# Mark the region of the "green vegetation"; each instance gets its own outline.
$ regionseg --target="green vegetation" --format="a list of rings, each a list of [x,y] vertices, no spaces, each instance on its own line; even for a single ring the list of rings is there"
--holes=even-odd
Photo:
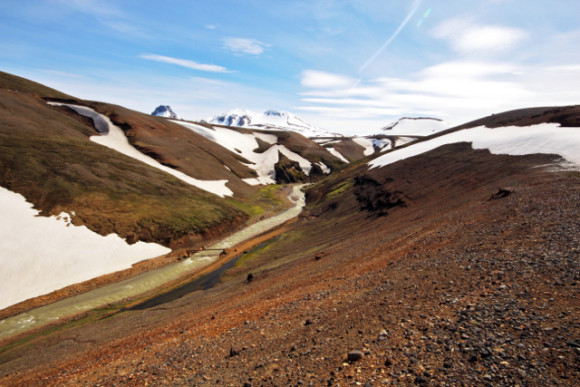
[[[354,184],[352,180],[347,180],[339,185],[327,194],[326,197],[328,199],[332,199],[341,196],[345,193],[349,191],[353,188]]]
[[[259,215],[269,211],[280,210],[290,205],[286,198],[287,193],[285,187],[286,186],[274,185],[268,185],[259,188],[255,196],[250,200],[244,200],[228,199],[228,202],[241,211],[249,215],[250,217]]]
[[[286,234],[282,234],[265,242],[264,242],[253,248],[249,251],[244,253],[236,262],[234,265],[235,268],[244,267],[258,255],[266,254],[273,244],[278,241],[285,238]]]

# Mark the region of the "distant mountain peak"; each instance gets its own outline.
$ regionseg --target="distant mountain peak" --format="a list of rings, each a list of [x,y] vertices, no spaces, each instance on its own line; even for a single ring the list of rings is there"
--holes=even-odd
[[[336,134],[329,133],[306,122],[297,116],[287,111],[268,110],[263,113],[257,113],[241,109],[234,109],[228,112],[211,118],[206,122],[222,125],[243,127],[268,130],[285,130],[297,132],[306,137],[316,137],[335,136]]]
[[[150,115],[164,117],[175,119],[179,118],[178,117],[174,111],[173,111],[169,105],[159,105]]]

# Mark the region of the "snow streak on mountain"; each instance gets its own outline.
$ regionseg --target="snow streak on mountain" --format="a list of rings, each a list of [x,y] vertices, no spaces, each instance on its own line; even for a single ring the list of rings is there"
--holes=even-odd
[[[419,117],[415,118],[409,117],[402,117],[397,121],[393,122],[381,129],[391,135],[412,135],[421,136],[430,135],[450,127],[448,123],[440,119],[427,117]]]
[[[246,110],[235,109],[231,111],[214,117],[208,120],[209,123],[230,126],[244,127],[268,130],[288,130],[300,133],[306,137],[324,137],[341,136],[334,133],[330,133],[326,131],[308,124],[297,116],[291,113],[283,111],[269,110],[263,113],[257,113]]]

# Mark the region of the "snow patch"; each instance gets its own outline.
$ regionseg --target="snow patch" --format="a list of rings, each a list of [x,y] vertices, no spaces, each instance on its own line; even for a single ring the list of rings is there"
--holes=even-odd
[[[375,151],[373,141],[369,139],[362,137],[355,137],[354,136],[353,141],[364,148],[365,148],[364,153],[363,151],[364,156],[368,156],[373,154]]]
[[[130,144],[123,131],[118,127],[112,123],[108,117],[97,112],[90,108],[82,106],[49,102],[50,105],[66,106],[72,109],[81,115],[91,118],[98,117],[99,120],[103,120],[108,125],[108,133],[105,135],[91,136],[90,140],[101,145],[105,146],[160,170],[170,174],[184,182],[206,191],[222,197],[227,196],[232,196],[233,192],[226,186],[227,180],[216,180],[212,181],[196,179],[181,172],[163,165],[154,159],[140,152]]]
[[[276,144],[278,140],[277,136],[272,134],[255,132],[247,133],[242,133],[235,130],[216,126],[211,131],[213,141],[225,148],[230,150],[235,151],[251,163],[247,165],[256,171],[258,177],[243,179],[243,181],[251,185],[266,184],[275,184],[276,180],[274,166],[279,160],[279,152],[291,160],[298,162],[305,174],[309,175],[312,168],[312,163],[306,159],[282,145]],[[187,122],[174,121],[175,122],[197,132],[201,128],[208,129],[199,125]],[[261,153],[254,152],[259,148],[257,138],[271,145],[268,149]]]
[[[322,162],[319,162],[315,164],[318,165],[321,169],[324,174],[329,174],[331,171],[329,167],[327,166]]]
[[[346,163],[349,163],[349,161],[338,151],[333,147],[328,147],[330,148],[324,148],[328,151],[333,155],[341,160]]]
[[[169,253],[172,250],[157,244],[140,242],[130,245],[114,233],[104,237],[95,233],[84,226],[75,226],[70,223],[70,215],[62,212],[59,216],[46,217],[38,216],[38,211],[21,195],[0,187],[0,211],[2,218],[0,225],[0,263],[2,267],[0,274],[0,310],[27,299],[49,293],[67,286],[117,271],[129,268],[137,262]]]
[[[540,153],[547,154],[558,154],[568,161],[576,164],[576,168],[580,168],[580,128],[561,127],[556,123],[547,123],[525,127],[511,126],[491,129],[483,126],[462,130],[411,145],[407,147],[389,152],[367,163],[371,168],[380,167],[427,152],[444,145],[462,142],[471,142],[474,149],[488,149],[491,153],[498,154],[521,155]]]

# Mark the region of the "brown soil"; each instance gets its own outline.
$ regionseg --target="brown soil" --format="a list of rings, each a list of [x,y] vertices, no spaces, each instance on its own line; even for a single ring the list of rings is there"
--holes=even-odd
[[[318,385],[576,385],[580,377],[580,208],[580,174],[576,171],[549,172],[547,167],[536,167],[556,161],[556,156],[543,155],[512,157],[471,150],[467,143],[442,147],[425,155],[369,171],[361,166],[344,170],[310,192],[310,208],[275,242],[227,274],[221,284],[209,290],[195,292],[175,301],[145,310],[124,312],[104,319],[58,331],[3,351],[0,357],[0,385]],[[363,176],[376,182],[371,200],[396,192],[405,204],[379,209],[358,200],[355,178]],[[351,182],[352,189],[340,189],[340,184]]]

